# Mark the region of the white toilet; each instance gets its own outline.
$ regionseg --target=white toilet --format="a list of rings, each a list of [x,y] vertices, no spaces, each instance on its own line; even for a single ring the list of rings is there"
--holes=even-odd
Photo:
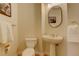
[[[35,54],[34,48],[37,42],[37,38],[25,38],[26,42],[26,44],[27,48],[23,51],[22,56],[34,56]]]

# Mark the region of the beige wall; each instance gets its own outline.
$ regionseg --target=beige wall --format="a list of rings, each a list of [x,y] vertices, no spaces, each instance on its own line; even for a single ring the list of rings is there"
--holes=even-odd
[[[44,10],[43,13],[45,13],[45,14],[42,20],[42,24],[43,26],[42,26],[42,32],[43,34],[56,34],[56,35],[59,35],[64,37],[64,40],[63,43],[60,44],[59,46],[56,47],[56,49],[58,53],[57,53],[57,55],[66,55],[66,27],[67,27],[67,4],[59,4],[59,6],[62,8],[62,13],[64,14],[62,16],[63,17],[63,23],[58,28],[53,28],[48,24],[48,18],[47,17],[48,16],[48,8],[46,4],[43,7],[46,7],[43,9]],[[49,50],[51,50],[49,49],[50,47],[49,47],[49,43],[47,43],[45,42],[43,43],[45,45],[43,46],[44,50],[46,53],[49,53]],[[45,9],[45,10],[44,9]]]
[[[69,21],[68,19],[68,24],[71,24],[72,21],[75,21],[79,23],[79,19],[78,21],[79,17],[78,14],[79,16],[79,3],[72,3],[67,5],[68,9],[68,17]]]
[[[10,48],[7,55],[16,55],[17,43],[18,45],[17,40],[17,31],[16,33],[17,29],[17,4],[11,4],[11,15],[13,16],[10,17],[0,14],[0,21],[4,21],[9,22],[14,24],[12,25],[16,25],[13,27],[14,38],[15,42],[12,42],[15,44],[11,45],[10,44]],[[0,40],[1,42],[1,38]]]
[[[19,45],[19,50],[21,51],[25,50],[23,49],[26,48],[25,41],[24,39],[27,37],[39,37],[41,33],[40,31],[42,30],[40,29],[41,27],[40,28],[41,24],[41,16],[40,18],[41,14],[40,16],[41,11],[40,7],[41,9],[41,5],[39,4],[34,4],[28,3],[30,4],[26,3],[22,3],[24,4],[18,4],[18,31]],[[39,47],[41,47],[39,44],[40,40],[38,38],[39,41],[37,45],[39,45]],[[38,50],[38,47],[36,47],[36,50]],[[39,49],[40,49],[41,48],[39,48]]]

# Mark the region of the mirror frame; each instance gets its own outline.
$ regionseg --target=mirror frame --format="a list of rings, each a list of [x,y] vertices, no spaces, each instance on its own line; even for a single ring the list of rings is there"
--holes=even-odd
[[[59,6],[54,6],[52,7],[51,7],[49,11],[48,9],[48,23],[52,28],[56,28],[60,26],[62,24],[63,20],[62,8]],[[61,21],[58,25],[54,26],[50,25],[49,21],[49,17],[50,10],[52,10],[54,7],[56,7],[60,8],[61,12]]]

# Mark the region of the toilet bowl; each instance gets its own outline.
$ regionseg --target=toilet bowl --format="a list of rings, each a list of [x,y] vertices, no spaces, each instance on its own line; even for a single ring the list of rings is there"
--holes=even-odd
[[[34,56],[35,54],[35,53],[34,49],[30,48],[28,48],[24,50],[22,55],[25,56]]]
[[[26,44],[27,48],[23,51],[22,56],[34,56],[35,55],[35,51],[34,48],[37,42],[37,38],[25,38],[26,42]]]

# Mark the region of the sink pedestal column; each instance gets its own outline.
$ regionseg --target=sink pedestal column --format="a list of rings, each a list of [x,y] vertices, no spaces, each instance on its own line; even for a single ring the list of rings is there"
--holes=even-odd
[[[51,42],[50,47],[50,56],[55,56],[55,44],[52,44]]]

